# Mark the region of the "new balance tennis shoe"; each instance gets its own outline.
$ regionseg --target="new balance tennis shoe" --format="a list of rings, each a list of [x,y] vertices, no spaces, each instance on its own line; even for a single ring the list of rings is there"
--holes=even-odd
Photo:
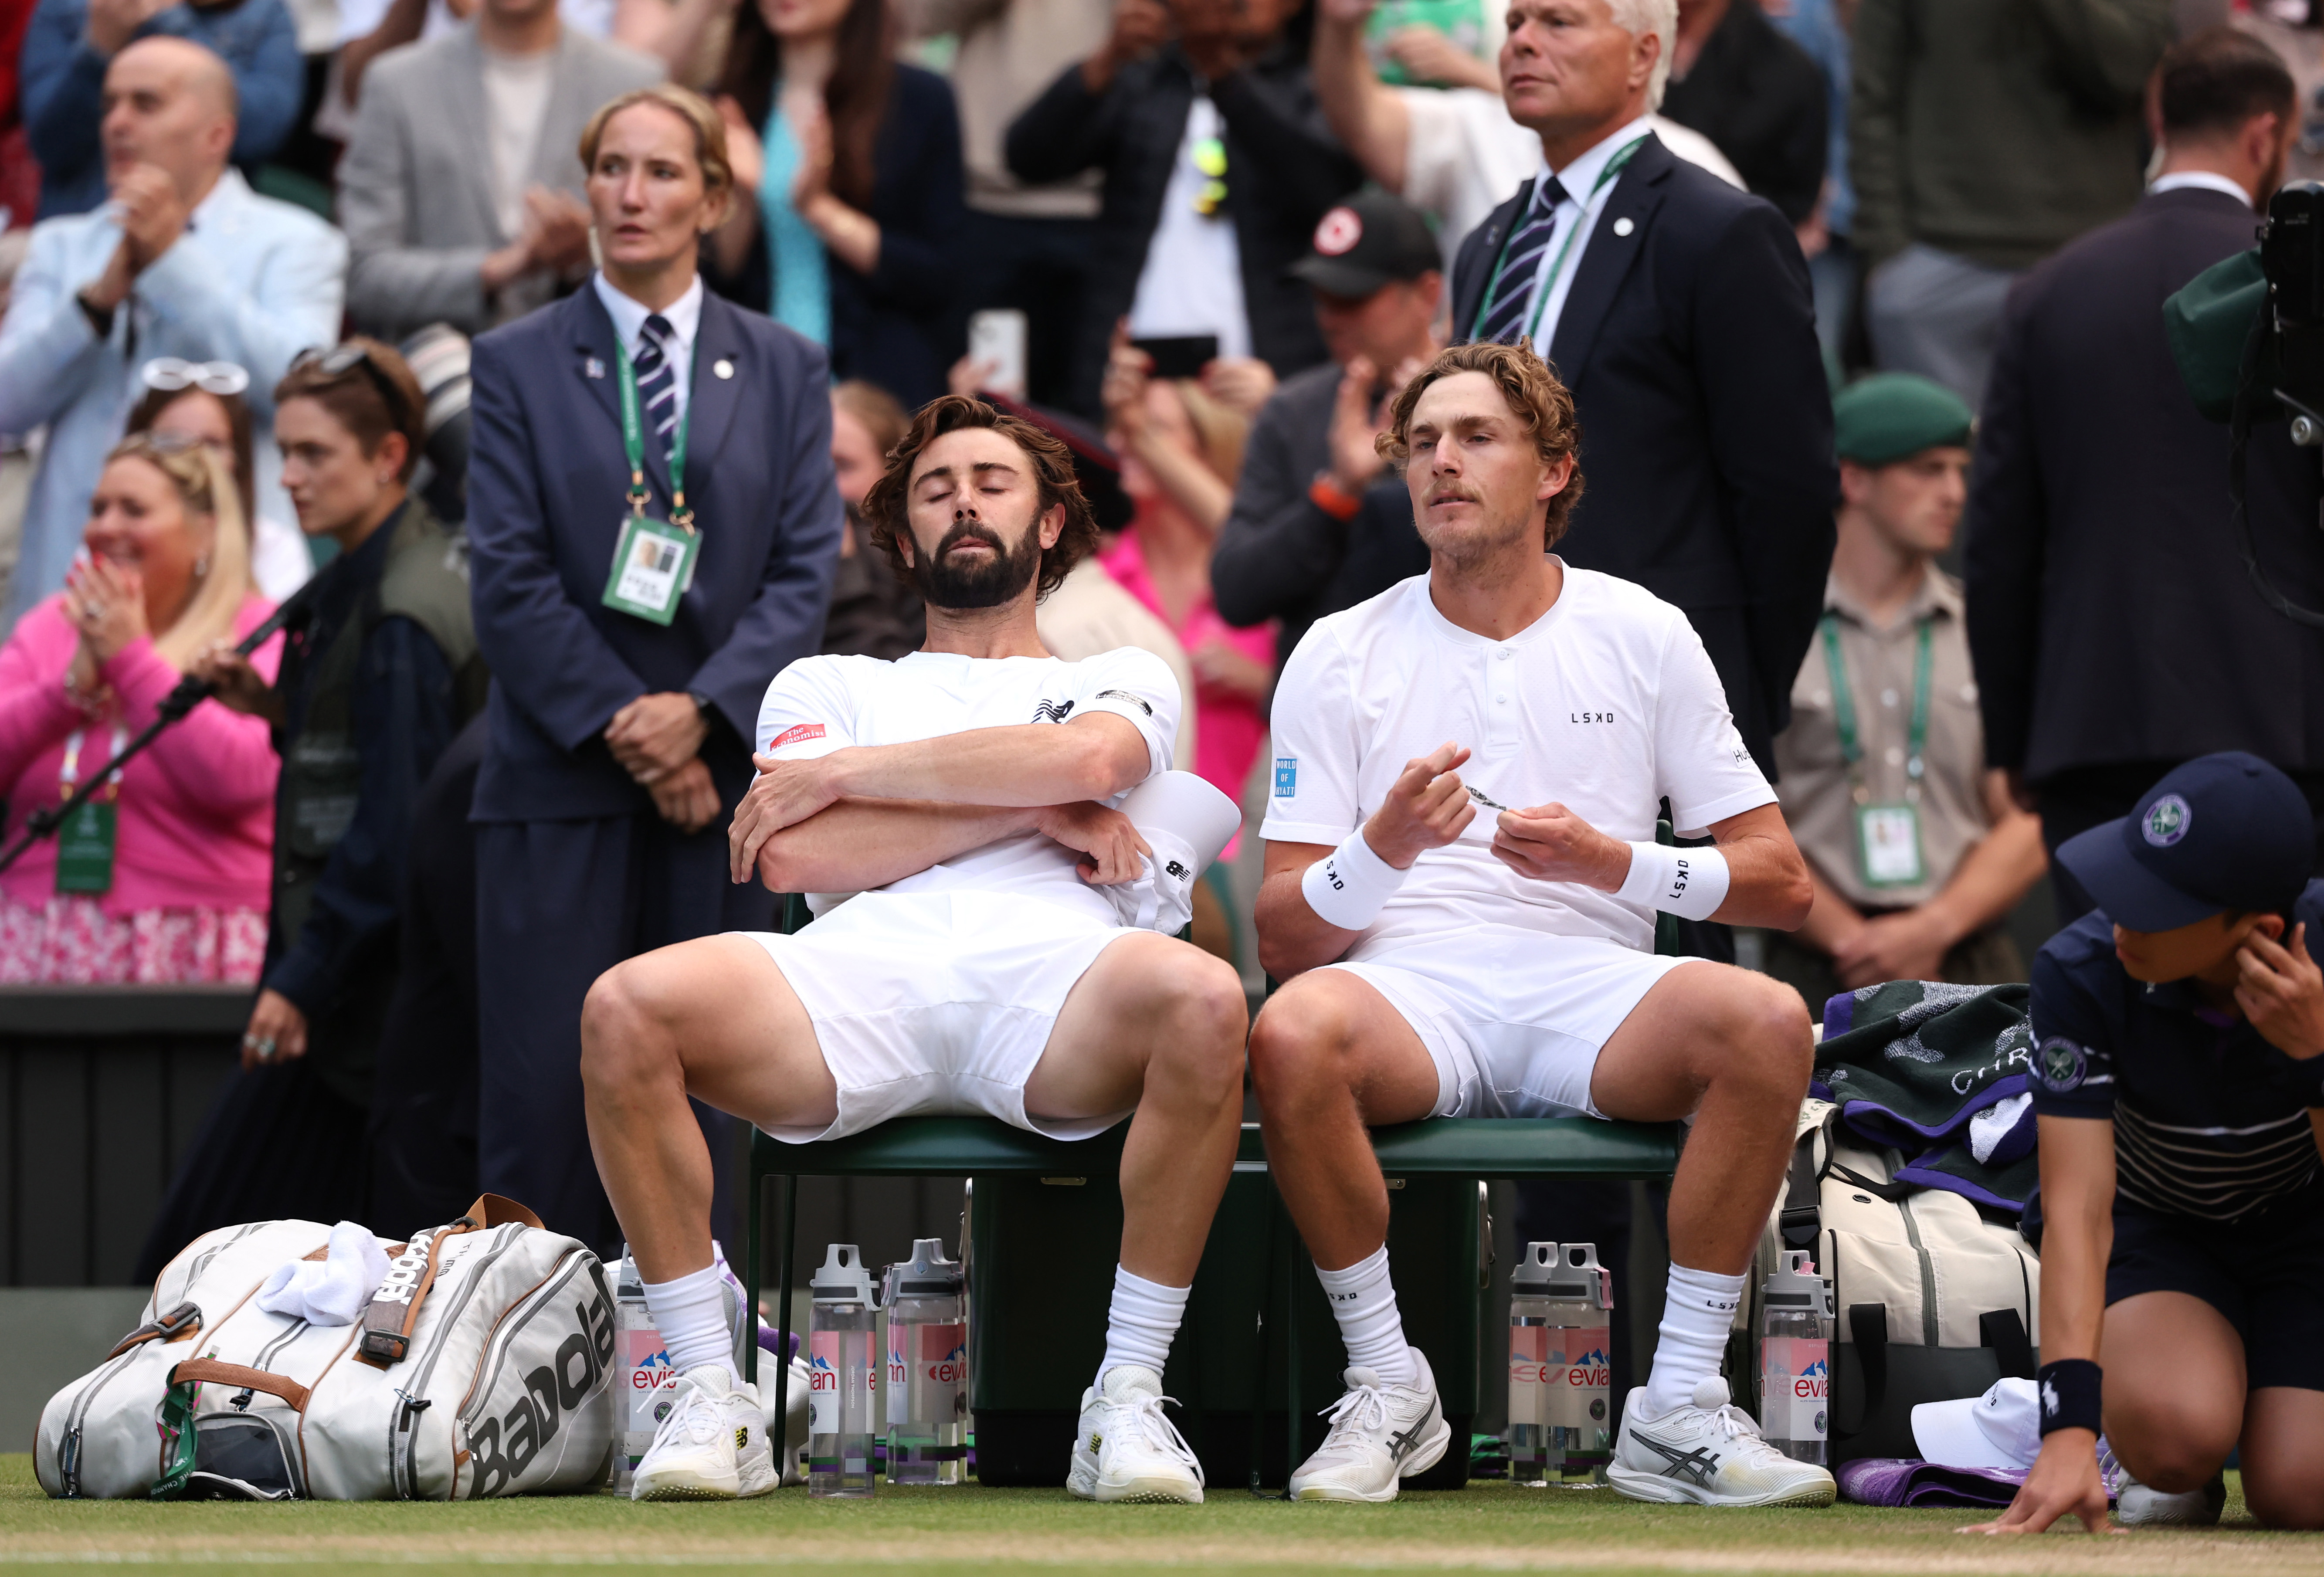
[[[1631,1389],[1608,1475],[1610,1485],[1628,1498],[1646,1501],[1727,1507],[1829,1506],[1836,1498],[1836,1482],[1826,1468],[1791,1458],[1766,1443],[1750,1416],[1731,1405],[1725,1379],[1713,1376],[1699,1383],[1690,1401],[1656,1418],[1646,1417],[1644,1387]]]
[[[1412,1385],[1384,1385],[1374,1370],[1351,1367],[1343,1375],[1349,1389],[1326,1413],[1331,1426],[1323,1445],[1293,1474],[1288,1487],[1292,1499],[1385,1503],[1397,1498],[1402,1480],[1426,1471],[1442,1459],[1452,1437],[1426,1357],[1412,1349],[1416,1378]]]
[[[773,1453],[765,1426],[765,1412],[753,1386],[733,1378],[724,1366],[706,1363],[678,1377],[669,1409],[657,1428],[653,1442],[634,1472],[633,1500],[730,1499],[767,1494],[778,1485]]]
[[[1075,1497],[1096,1501],[1203,1503],[1204,1477],[1198,1459],[1164,1413],[1160,1377],[1153,1369],[1124,1364],[1107,1370],[1101,1387],[1085,1389],[1066,1487]]]

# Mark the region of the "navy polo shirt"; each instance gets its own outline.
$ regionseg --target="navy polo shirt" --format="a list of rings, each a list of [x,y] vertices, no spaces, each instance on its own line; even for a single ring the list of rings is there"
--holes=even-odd
[[[2210,1009],[2189,981],[2151,986],[2129,977],[2114,953],[2111,921],[2094,911],[2052,938],[2038,953],[2032,973],[2031,1024],[2036,1042],[2031,1091],[2038,1115],[2111,1120],[2115,1129],[2118,1200],[2171,1214],[2228,1222],[2311,1182],[2319,1174],[2319,1151],[2308,1109],[2324,1105],[2324,1056],[2297,1060],[2269,1043],[2240,1016]],[[2324,881],[2310,882],[2295,908],[2311,955],[2324,961]]]

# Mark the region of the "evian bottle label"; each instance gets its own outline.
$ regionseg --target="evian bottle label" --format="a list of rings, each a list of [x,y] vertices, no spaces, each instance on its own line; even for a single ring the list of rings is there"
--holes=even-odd
[[[816,1331],[809,1335],[809,1402],[811,1435],[835,1435],[841,1428],[841,1378],[842,1334],[836,1331]]]
[[[1547,1327],[1552,1341],[1545,1367],[1548,1401],[1547,1424],[1557,1428],[1604,1429],[1609,1416],[1610,1383],[1610,1326]]]
[[[1769,1336],[1763,1341],[1762,1425],[1766,1437],[1777,1440],[1816,1441],[1827,1439],[1830,1400],[1830,1342],[1824,1339]]]
[[[626,1430],[652,1434],[672,1396],[678,1377],[658,1330],[650,1326],[632,1326],[622,1331],[623,1356],[626,1373],[625,1397]]]
[[[1512,1425],[1544,1425],[1547,1421],[1547,1360],[1553,1331],[1541,1325],[1511,1325],[1509,1334],[1508,1422]]]

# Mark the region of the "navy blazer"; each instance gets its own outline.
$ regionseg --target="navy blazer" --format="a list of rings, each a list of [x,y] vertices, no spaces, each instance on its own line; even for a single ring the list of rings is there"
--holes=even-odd
[[[615,330],[593,287],[583,290],[474,341],[469,521],[476,635],[493,674],[489,744],[480,770],[472,817],[480,821],[569,819],[651,813],[651,798],[614,761],[601,734],[617,710],[647,692],[695,692],[710,699],[716,717],[702,752],[730,807],[748,784],[750,742],[766,686],[788,662],[817,650],[844,521],[831,461],[827,362],[822,351],[789,330],[706,291],[693,362],[687,486],[703,540],[693,584],[668,628],[604,606],[601,601],[624,515],[628,475],[619,419]],[[657,515],[669,509],[670,480],[659,449],[649,443],[649,480]]]
[[[1681,160],[1649,134],[1613,188],[1579,262],[1547,357],[1575,397],[1582,434],[1581,465],[1587,486],[1558,551],[1571,563],[1631,579],[1687,613],[1719,672],[1738,728],[1761,769],[1774,779],[1773,738],[1789,721],[1789,691],[1820,619],[1835,533],[1838,486],[1829,392],[1815,330],[1808,272],[1791,226],[1774,207]],[[1462,242],[1452,280],[1453,337],[1467,340],[1504,236],[1533,195],[1530,180]]]

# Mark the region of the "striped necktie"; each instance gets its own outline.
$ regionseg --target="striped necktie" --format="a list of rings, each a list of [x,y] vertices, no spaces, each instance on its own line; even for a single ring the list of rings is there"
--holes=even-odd
[[[674,327],[658,312],[645,318],[633,364],[645,424],[659,439],[666,462],[669,456],[678,418],[674,356],[670,354],[675,339]]]
[[[1506,243],[1492,297],[1481,317],[1474,339],[1480,342],[1514,341],[1523,333],[1542,254],[1554,238],[1558,208],[1568,194],[1554,175],[1545,177],[1536,191],[1527,218]]]

